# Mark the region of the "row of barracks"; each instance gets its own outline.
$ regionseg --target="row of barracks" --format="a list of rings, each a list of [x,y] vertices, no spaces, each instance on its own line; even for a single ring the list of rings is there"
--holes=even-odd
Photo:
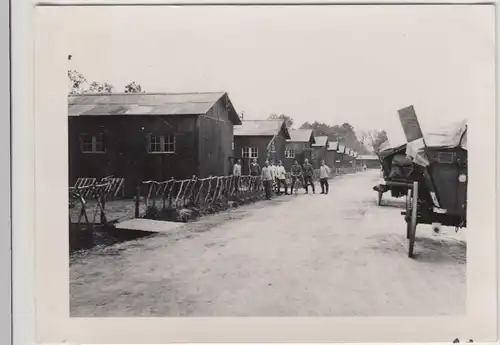
[[[358,154],[341,143],[329,141],[325,136],[315,137],[311,129],[288,129],[283,120],[254,120],[242,121],[226,92],[211,92],[207,93],[141,93],[72,95],[68,97],[69,182],[72,186],[79,177],[124,177],[125,196],[133,195],[136,185],[142,181],[149,180],[163,181],[171,178],[182,179],[194,176],[203,177],[229,175],[236,160],[241,158],[243,174],[248,174],[249,164],[255,158],[261,167],[266,160],[282,161],[288,172],[295,158],[302,164],[306,157],[317,169],[322,159],[332,168],[344,168],[356,166]]]

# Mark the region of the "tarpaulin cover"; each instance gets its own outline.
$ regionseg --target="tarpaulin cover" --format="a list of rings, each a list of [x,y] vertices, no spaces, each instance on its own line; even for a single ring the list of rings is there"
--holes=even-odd
[[[381,149],[378,154],[380,158],[382,160],[391,155],[398,152],[405,152],[406,146],[406,144],[405,144],[394,147],[387,147],[387,144],[385,149]]]
[[[392,165],[405,166],[409,166],[413,165],[413,163],[411,159],[407,158],[408,157],[404,154],[395,154],[392,160]]]
[[[412,170],[411,167],[413,166],[413,162],[403,153],[398,153],[393,156],[392,160],[391,171],[389,175],[389,178],[403,178],[407,177],[408,173],[407,172]]]
[[[467,151],[467,122],[464,120],[439,129],[435,131],[426,133],[423,138],[407,143],[406,154],[414,159],[414,163],[415,163],[424,167],[430,165],[425,153],[425,147],[432,148],[452,148],[461,147]]]

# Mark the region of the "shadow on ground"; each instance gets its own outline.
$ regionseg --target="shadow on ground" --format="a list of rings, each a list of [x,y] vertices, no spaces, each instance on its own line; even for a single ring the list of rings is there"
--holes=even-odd
[[[405,200],[397,200],[391,199],[393,200],[382,200],[380,207],[389,207],[401,209],[405,209]]]
[[[415,243],[414,256],[413,260],[424,263],[439,264],[466,264],[466,243],[453,239],[440,236],[432,237],[417,237]],[[375,235],[368,238],[372,243],[366,247],[384,254],[393,253],[402,256],[407,256],[408,250],[408,242],[403,234],[399,235],[391,234],[385,234],[381,235]]]
[[[440,263],[451,263],[466,264],[466,243],[452,239],[445,239],[438,236],[437,238],[425,237],[416,237],[414,259],[420,262],[433,263],[439,264]]]

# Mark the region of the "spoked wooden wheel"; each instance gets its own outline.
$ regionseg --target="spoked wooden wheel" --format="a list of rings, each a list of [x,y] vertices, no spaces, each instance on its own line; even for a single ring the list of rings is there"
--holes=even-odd
[[[379,190],[378,192],[377,201],[378,206],[382,205],[381,204],[382,196],[383,196],[383,192]],[[380,189],[380,186],[379,187]]]
[[[409,219],[408,226],[409,247],[408,254],[408,258],[413,258],[414,254],[414,248],[416,233],[417,222],[418,200],[418,182],[413,182],[413,190],[411,204],[411,218]]]
[[[409,239],[410,237],[410,232],[411,224],[410,217],[411,213],[412,193],[412,188],[407,189],[406,202],[405,208],[406,212],[405,219],[407,225],[406,234],[406,238]]]

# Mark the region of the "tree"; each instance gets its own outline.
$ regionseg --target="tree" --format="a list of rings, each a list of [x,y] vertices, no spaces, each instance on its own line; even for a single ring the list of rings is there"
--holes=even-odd
[[[366,132],[363,134],[365,138],[369,143],[374,153],[378,153],[382,144],[388,140],[387,134],[385,130],[371,130],[373,131]]]
[[[69,86],[69,94],[71,95],[84,93],[85,87],[86,89],[87,80],[82,74],[75,70],[68,70]]]
[[[358,140],[364,149],[365,150],[367,150],[367,143],[369,136],[368,138],[368,133],[366,131],[362,131],[360,135]]]
[[[112,93],[116,90],[113,85],[107,82],[100,82],[94,81],[90,83],[85,76],[81,73],[75,70],[68,70],[69,88],[68,95],[74,95],[90,93],[96,93],[103,94],[108,93]],[[125,86],[125,93],[135,93],[146,92],[142,88],[142,86],[134,81]],[[71,60],[71,55],[67,57]]]
[[[110,84],[106,82],[102,83],[98,83],[94,81],[94,82],[91,83],[86,93],[112,93],[114,89],[113,85]]]
[[[134,81],[130,83],[126,85],[125,84],[125,88],[124,92],[127,93],[139,93],[146,92],[146,91],[142,89],[141,85],[136,83],[135,81]]]
[[[75,70],[68,70],[69,88],[69,94],[72,95],[82,94],[89,93],[111,93],[115,90],[113,86],[107,82],[102,83],[94,81],[89,84],[89,83],[85,76],[79,72]]]
[[[303,123],[300,128],[305,129],[312,129],[315,136],[327,136],[329,141],[337,141],[345,145],[359,153],[366,153],[366,149],[363,144],[359,141],[355,131],[354,127],[348,123],[345,123],[341,125],[334,125],[334,126],[316,121],[312,123],[307,122]]]
[[[281,114],[279,115],[275,113],[273,113],[267,118],[270,119],[280,119],[285,121],[285,124],[287,128],[291,128],[294,122],[293,118],[284,114]]]
[[[315,136],[327,136],[329,141],[336,141],[337,137],[333,130],[333,127],[324,123],[321,123],[316,121],[312,123],[307,122],[303,123],[300,127],[302,129],[312,129]]]
[[[345,123],[340,126],[334,126],[334,131],[344,144],[350,148],[354,149],[354,150],[358,151],[362,148],[355,133],[355,130],[353,126],[348,123]]]

